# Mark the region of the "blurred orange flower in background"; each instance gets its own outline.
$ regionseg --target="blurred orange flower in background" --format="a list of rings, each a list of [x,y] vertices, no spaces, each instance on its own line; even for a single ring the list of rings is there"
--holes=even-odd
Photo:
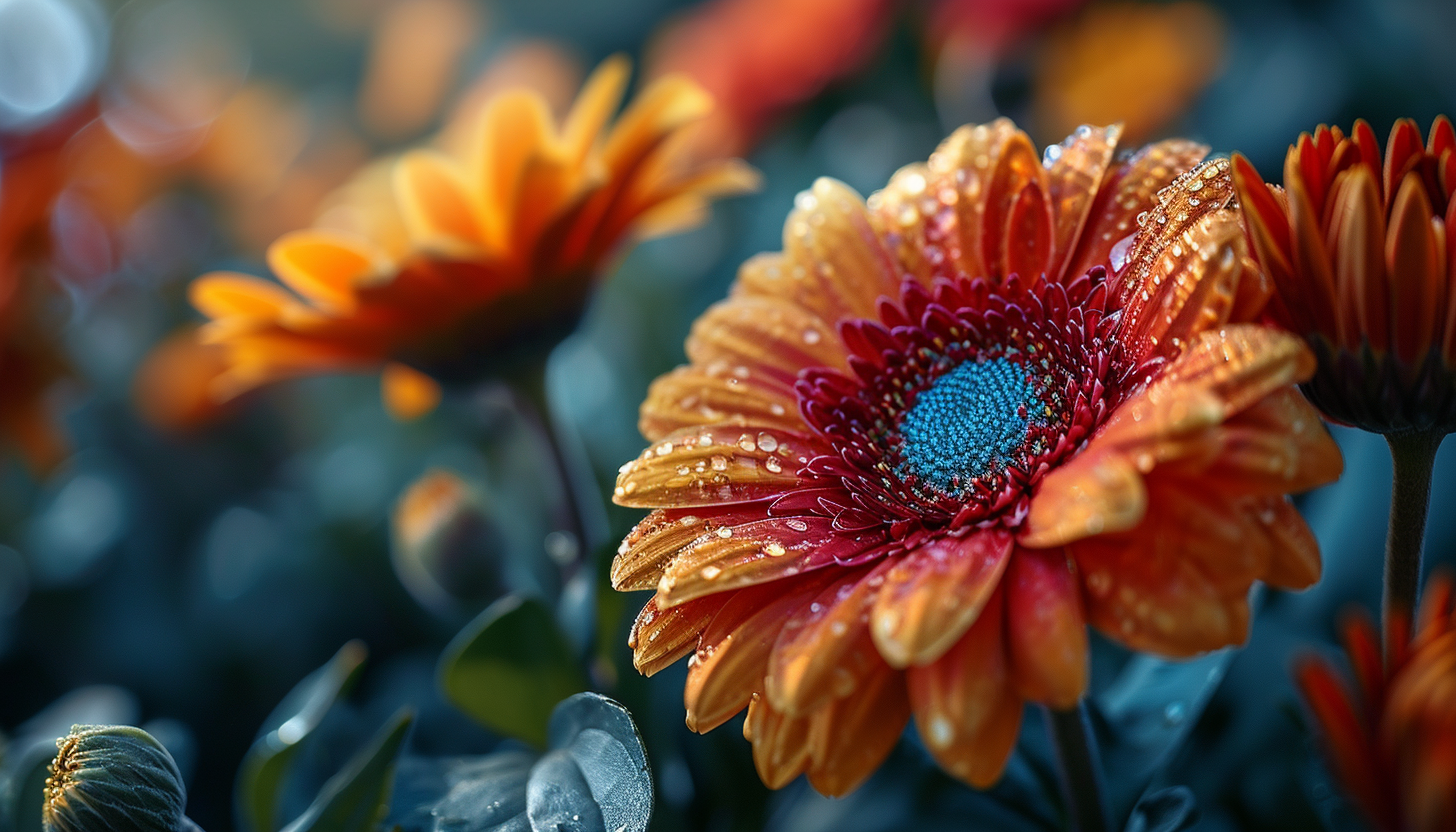
[[[1432,579],[1423,597],[1413,633],[1409,616],[1396,620],[1396,632],[1386,637],[1400,648],[1382,665],[1378,636],[1367,617],[1353,617],[1345,626],[1345,644],[1356,682],[1353,691],[1324,660],[1303,659],[1295,672],[1305,700],[1314,716],[1333,774],[1350,798],[1379,832],[1433,832],[1456,829],[1456,711],[1452,697],[1456,687],[1456,607],[1450,575],[1442,574]]]
[[[1025,701],[1074,707],[1088,683],[1088,623],[1128,647],[1179,657],[1243,642],[1249,630],[1248,588],[1257,580],[1292,589],[1311,585],[1321,572],[1316,543],[1286,495],[1332,481],[1342,468],[1338,450],[1294,385],[1312,373],[1314,360],[1296,336],[1255,324],[1271,291],[1247,252],[1226,160],[1198,164],[1207,148],[1175,139],[1118,158],[1120,128],[1082,129],[1043,155],[1009,121],[958,129],[925,163],[906,167],[866,202],[843,184],[824,179],[799,196],[784,228],[783,250],[747,261],[729,297],[699,318],[685,347],[691,363],[657,379],[641,409],[640,428],[652,445],[620,470],[614,500],[653,511],[624,541],[611,571],[614,588],[657,592],[638,618],[631,640],[637,667],[648,675],[689,654],[685,699],[689,727],[707,732],[748,706],[746,729],[763,782],[780,788],[802,772],[826,795],[849,792],[879,765],[912,715],[931,754],[952,774],[982,788],[998,779],[1015,742]]]
[[[699,5],[679,20],[664,27],[648,55],[648,75],[682,72],[700,83],[719,105],[700,131],[699,141],[726,154],[745,153],[773,118],[795,104],[808,100],[830,83],[863,63],[882,38],[895,3],[890,0],[715,0]]]
[[[612,124],[630,72],[626,60],[614,57],[597,69],[559,129],[540,95],[527,89],[502,93],[477,115],[475,138],[463,155],[423,148],[366,169],[326,215],[327,225],[287,234],[268,248],[268,263],[287,289],[262,279],[233,273],[210,273],[192,284],[193,304],[211,319],[204,336],[227,348],[229,367],[214,390],[225,397],[280,378],[321,372],[374,370],[396,361],[392,377],[414,394],[429,383],[419,372],[441,379],[470,379],[561,338],[573,327],[607,259],[627,240],[674,230],[701,219],[711,198],[753,188],[756,175],[736,160],[698,159],[683,142],[684,129],[710,111],[712,101],[698,86],[679,76],[662,78],[648,86]],[[417,412],[418,395],[405,396],[392,384],[385,399],[401,417]]]
[[[1456,133],[1445,116],[1434,121],[1425,144],[1415,123],[1407,118],[1394,123],[1383,157],[1373,131],[1365,121],[1357,121],[1349,137],[1338,128],[1322,126],[1299,139],[1286,154],[1283,189],[1266,185],[1246,158],[1235,156],[1235,174],[1244,216],[1259,260],[1275,282],[1279,297],[1270,310],[1281,325],[1306,338],[1319,360],[1319,370],[1305,388],[1312,401],[1332,420],[1387,434],[1421,430],[1444,434],[1456,429],[1456,238],[1449,231],[1456,214]]]
[[[1123,122],[1128,141],[1143,141],[1153,137],[1183,113],[1191,102],[1215,77],[1223,58],[1224,24],[1216,10],[1195,0],[1182,0],[1172,3],[1116,3],[1092,4],[1075,17],[1052,30],[1041,45],[1033,79],[1033,119],[1044,136],[1060,136],[1082,124]]]
[[[56,287],[46,278],[41,267],[50,245],[50,208],[64,181],[64,143],[79,119],[70,119],[5,155],[0,173],[0,441],[20,452],[35,472],[46,472],[65,457],[69,445],[48,410],[45,396],[54,383],[69,373],[55,335],[47,325],[55,316]]]

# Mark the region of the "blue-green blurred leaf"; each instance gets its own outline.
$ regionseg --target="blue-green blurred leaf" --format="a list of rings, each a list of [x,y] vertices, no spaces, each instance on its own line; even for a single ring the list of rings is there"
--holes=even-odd
[[[56,749],[38,745],[32,747],[20,760],[11,783],[10,815],[11,821],[8,828],[17,832],[43,832],[42,816],[45,781],[48,775],[48,766],[54,758]]]
[[[1105,770],[1116,774],[1108,779],[1111,807],[1116,817],[1126,817],[1157,774],[1164,768],[1188,735],[1211,698],[1237,651],[1229,647],[1189,661],[1169,661],[1146,655],[1135,655],[1112,685],[1090,703],[1089,711],[1098,725]]]
[[[628,712],[614,701],[595,693],[583,693],[572,697],[557,707],[550,720],[550,739],[553,750],[532,774],[532,783],[544,775],[543,768],[553,755],[560,755],[578,768],[591,800],[600,810],[602,820],[608,830],[646,830],[653,804],[653,785],[650,770],[640,736]],[[580,804],[582,817],[588,816],[587,806]]]
[[[390,720],[368,747],[355,756],[347,767],[328,781],[314,802],[304,814],[286,827],[285,832],[373,832],[386,815],[395,769],[395,759],[413,721],[413,713],[408,709],[403,709]]]
[[[1151,792],[1143,797],[1134,808],[1125,828],[1126,832],[1181,832],[1192,827],[1199,818],[1193,793],[1184,786],[1176,786]]]
[[[307,677],[291,691],[265,721],[262,735],[247,752],[240,769],[235,789],[235,802],[238,826],[243,832],[274,832],[278,827],[277,815],[282,783],[302,742],[315,731],[332,705],[349,690],[357,679],[368,651],[361,642],[351,641],[343,646],[328,663]]]
[[[628,712],[620,705],[596,693],[582,693],[568,699],[556,708],[550,720],[551,750],[541,757],[521,750],[504,750],[485,757],[403,761],[389,822],[409,832],[646,832],[653,808],[653,784],[641,738]]]
[[[432,832],[437,829],[459,832],[480,832],[529,828],[525,815],[526,782],[537,756],[524,750],[508,750],[481,757],[434,759],[408,758],[402,760],[396,777],[395,791],[387,826],[397,826],[405,832]]]
[[[480,723],[496,731],[543,747],[547,738],[547,722],[556,703],[588,687],[587,681],[549,610],[537,600],[509,596],[492,605],[456,636],[441,656],[438,679],[446,698]]]

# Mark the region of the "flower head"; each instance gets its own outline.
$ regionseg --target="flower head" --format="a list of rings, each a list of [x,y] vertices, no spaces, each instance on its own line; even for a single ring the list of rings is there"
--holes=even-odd
[[[1235,157],[1235,181],[1256,256],[1276,285],[1278,297],[1269,307],[1279,324],[1306,338],[1318,358],[1318,370],[1303,390],[1329,418],[1375,432],[1433,431],[1442,434],[1456,429],[1456,334],[1456,239],[1447,232],[1456,214],[1456,133],[1445,117],[1437,119],[1424,146],[1415,122],[1403,119],[1393,126],[1383,160],[1371,126],[1359,120],[1348,137],[1340,129],[1320,126],[1313,135],[1304,134],[1286,154],[1283,189],[1265,185],[1247,159]]]
[[[611,575],[619,590],[656,589],[632,633],[636,664],[647,674],[691,653],[686,699],[689,726],[705,732],[749,706],[746,728],[764,782],[778,787],[805,770],[818,790],[839,795],[862,781],[889,751],[912,712],[930,750],[947,770],[978,786],[996,781],[1015,742],[1024,700],[1069,708],[1087,687],[1087,623],[1132,647],[1180,656],[1241,642],[1248,628],[1247,590],[1258,578],[1286,588],[1308,586],[1320,572],[1315,542],[1285,495],[1331,480],[1341,467],[1337,449],[1292,384],[1308,376],[1314,361],[1296,337],[1250,323],[1269,293],[1245,251],[1225,160],[1195,167],[1205,148],[1171,140],[1117,160],[1118,128],[1082,129],[1040,158],[1024,133],[1005,120],[954,132],[925,164],[908,166],[866,204],[846,186],[823,178],[799,197],[784,230],[784,250],[746,262],[730,297],[699,318],[687,342],[688,364],[656,380],[640,413],[651,446],[621,470],[614,496],[619,504],[655,509],[622,544]]]
[[[1335,778],[1379,832],[1432,832],[1456,828],[1456,711],[1450,693],[1456,686],[1456,600],[1449,575],[1437,575],[1427,587],[1411,639],[1410,617],[1398,620],[1399,631],[1393,641],[1399,648],[1384,666],[1375,629],[1366,617],[1352,618],[1345,628],[1345,641],[1356,683],[1354,691],[1341,681],[1333,668],[1320,659],[1304,659],[1296,673],[1305,699],[1316,720]]]
[[[269,265],[287,288],[243,274],[213,273],[193,283],[193,303],[211,319],[206,335],[228,349],[230,368],[219,380],[220,395],[232,394],[282,377],[343,370],[375,369],[396,361],[437,378],[472,377],[534,347],[533,341],[554,341],[574,324],[605,261],[626,238],[672,230],[700,218],[710,197],[748,188],[753,174],[735,161],[697,162],[684,153],[682,128],[702,117],[712,105],[705,93],[681,76],[653,83],[610,125],[629,73],[625,59],[610,59],[597,70],[558,129],[540,95],[523,90],[500,94],[480,114],[475,141],[464,155],[418,149],[387,165],[368,168],[329,213],[339,225],[370,232],[366,235],[321,227],[284,235],[268,249]],[[411,391],[401,409],[418,400],[419,372],[395,372]]]

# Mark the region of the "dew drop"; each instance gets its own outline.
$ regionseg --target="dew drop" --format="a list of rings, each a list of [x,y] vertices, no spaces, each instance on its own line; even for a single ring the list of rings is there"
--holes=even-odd
[[[787,527],[795,531],[802,532],[807,531],[808,527],[807,523],[801,520],[793,519],[789,519],[785,524]]]

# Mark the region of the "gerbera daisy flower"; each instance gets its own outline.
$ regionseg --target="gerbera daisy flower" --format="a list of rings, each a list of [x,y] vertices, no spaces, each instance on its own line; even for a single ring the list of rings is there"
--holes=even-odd
[[[1396,619],[1395,633],[1387,633],[1387,641],[1399,646],[1388,662],[1382,663],[1378,638],[1368,618],[1353,617],[1345,626],[1345,644],[1356,683],[1353,691],[1327,662],[1312,658],[1301,661],[1295,675],[1316,723],[1334,776],[1357,807],[1379,832],[1434,832],[1456,828],[1456,709],[1452,708],[1450,693],[1456,686],[1456,597],[1448,574],[1434,577],[1423,596],[1412,639],[1410,618]]]
[[[1246,158],[1234,158],[1235,184],[1256,256],[1278,290],[1269,308],[1274,321],[1306,339],[1317,358],[1317,370],[1302,390],[1329,419],[1386,435],[1392,451],[1395,474],[1385,576],[1385,615],[1407,615],[1416,600],[1432,465],[1440,441],[1456,427],[1456,257],[1456,239],[1447,232],[1456,215],[1456,132],[1443,116],[1435,121],[1425,145],[1414,121],[1400,119],[1392,129],[1383,159],[1373,131],[1365,121],[1357,121],[1350,136],[1325,125],[1299,138],[1286,154],[1283,189],[1266,185]]]
[[[626,239],[674,230],[700,219],[710,198],[751,188],[754,174],[736,160],[697,161],[684,148],[683,129],[709,112],[711,99],[683,77],[666,77],[648,86],[617,120],[610,123],[628,80],[628,62],[614,57],[597,69],[559,128],[539,95],[522,89],[498,95],[480,115],[475,140],[466,154],[452,155],[429,149],[414,150],[384,168],[367,169],[349,193],[363,198],[350,212],[334,206],[333,215],[350,214],[378,234],[362,237],[322,227],[284,235],[268,249],[269,266],[286,287],[238,273],[212,273],[193,283],[192,302],[212,320],[204,335],[227,348],[230,366],[216,391],[224,397],[284,377],[334,371],[391,369],[386,376],[386,401],[402,416],[415,415],[433,379],[471,379],[554,342],[573,327],[605,262]]]
[[[619,472],[615,502],[654,510],[622,543],[611,574],[616,589],[655,589],[630,638],[639,670],[649,674],[690,655],[685,697],[689,727],[709,731],[748,706],[746,729],[762,779],[777,788],[805,771],[818,791],[838,796],[857,786],[889,752],[911,714],[930,752],[950,773],[980,787],[997,780],[1015,742],[1025,701],[1071,709],[1088,686],[1087,623],[1131,648],[1180,657],[1244,641],[1254,580],[1297,589],[1316,581],[1320,568],[1315,542],[1286,495],[1332,480],[1342,467],[1336,447],[1293,384],[1308,377],[1314,361],[1297,337],[1252,323],[1269,291],[1244,250],[1226,159],[1196,166],[1207,149],[1182,140],[1159,143],[1118,159],[1119,128],[1082,129],[1041,156],[1015,126],[1004,120],[958,130],[925,163],[906,167],[866,203],[843,184],[822,179],[800,196],[784,230],[784,250],[746,262],[729,297],[699,318],[687,342],[688,364],[656,380],[642,408],[640,426],[652,444]]]

